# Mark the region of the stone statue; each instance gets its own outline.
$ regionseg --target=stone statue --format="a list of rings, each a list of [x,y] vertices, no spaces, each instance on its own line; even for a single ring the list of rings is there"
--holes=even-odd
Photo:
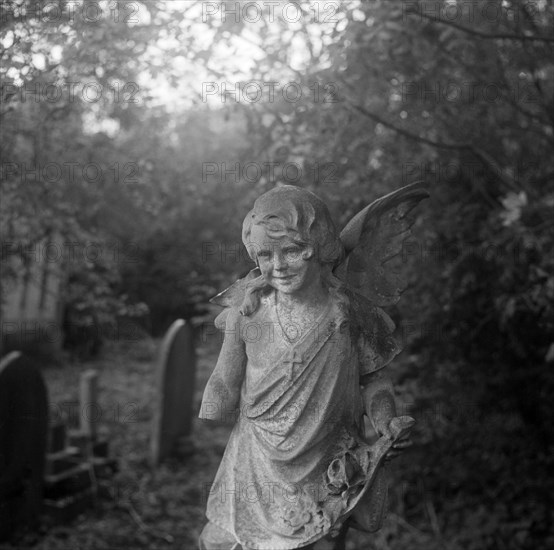
[[[379,528],[384,514],[387,484],[382,464],[409,444],[407,436],[414,419],[396,416],[392,384],[383,369],[400,350],[393,336],[394,324],[381,307],[395,303],[406,286],[399,273],[387,267],[387,260],[398,254],[413,222],[408,213],[428,194],[417,182],[381,198],[359,212],[338,235],[326,205],[312,192],[293,186],[279,186],[260,196],[244,220],[242,240],[257,267],[211,301],[225,307],[215,324],[226,333],[218,361],[205,389],[199,418],[217,420],[231,418],[236,421],[207,501],[208,522],[200,537],[200,548],[210,550],[253,549],[342,548],[348,526],[371,532]],[[369,435],[380,437],[370,445]]]

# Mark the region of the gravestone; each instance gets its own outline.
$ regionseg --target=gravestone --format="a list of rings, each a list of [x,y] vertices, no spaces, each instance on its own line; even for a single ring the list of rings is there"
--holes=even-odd
[[[98,401],[98,372],[92,369],[89,369],[81,375],[80,382],[80,426],[81,432],[92,440],[96,440],[96,425],[100,416],[100,411]]]
[[[151,464],[155,466],[172,453],[180,445],[186,444],[186,438],[190,436],[193,414],[193,404],[195,380],[195,357],[192,327],[183,320],[177,320],[171,326],[165,336],[161,346],[156,369],[156,393],[154,405],[150,457]]]
[[[39,518],[42,506],[43,484],[48,427],[48,404],[46,387],[39,369],[27,358],[19,352],[12,352],[0,361],[0,541],[7,541],[18,532],[33,531],[39,527]]]
[[[46,471],[44,489],[44,505],[46,518],[49,524],[67,523],[95,504],[98,498],[109,494],[112,484],[110,479],[117,470],[117,461],[109,456],[109,441],[98,431],[98,423],[102,416],[99,401],[98,372],[90,369],[81,374],[79,388],[79,428],[67,431],[65,424],[53,423],[50,429],[50,444],[46,459]]]

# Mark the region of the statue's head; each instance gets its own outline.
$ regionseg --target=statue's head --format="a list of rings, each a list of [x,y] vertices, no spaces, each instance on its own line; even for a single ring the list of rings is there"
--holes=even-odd
[[[288,238],[302,249],[302,259],[315,261],[331,268],[342,258],[344,250],[338,234],[327,207],[316,195],[311,192],[301,188],[289,185],[276,187],[262,195],[256,200],[253,208],[247,215],[243,224],[242,240],[251,258],[256,262],[260,244],[260,229],[263,229],[268,241]]]
[[[281,186],[273,189],[258,198],[253,207],[244,220],[242,238],[250,256],[260,268],[261,276],[250,282],[241,310],[247,316],[258,308],[260,294],[270,288],[289,294],[297,292],[313,284],[322,284],[331,290],[340,288],[340,282],[332,274],[332,269],[343,257],[344,249],[326,206],[316,195],[304,189],[292,186]]]

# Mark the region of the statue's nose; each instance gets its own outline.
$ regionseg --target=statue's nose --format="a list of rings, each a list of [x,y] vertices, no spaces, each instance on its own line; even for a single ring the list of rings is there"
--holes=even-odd
[[[288,262],[286,258],[283,254],[279,253],[280,254],[275,254],[274,261],[274,269],[278,271],[283,271],[287,269],[288,267]]]

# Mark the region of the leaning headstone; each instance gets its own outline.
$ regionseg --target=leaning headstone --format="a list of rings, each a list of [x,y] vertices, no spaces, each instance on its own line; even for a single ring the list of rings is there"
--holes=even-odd
[[[0,361],[0,541],[7,541],[18,532],[31,531],[38,529],[43,495],[43,475],[44,471],[48,428],[48,404],[46,387],[39,369],[27,358],[19,352],[12,352]]]
[[[193,414],[193,404],[195,380],[195,357],[192,327],[183,320],[177,320],[171,326],[166,334],[162,343],[158,360],[156,376],[156,394],[154,406],[150,458],[152,465],[157,465],[165,458],[175,451],[177,446],[182,445],[183,440],[190,436]]]

